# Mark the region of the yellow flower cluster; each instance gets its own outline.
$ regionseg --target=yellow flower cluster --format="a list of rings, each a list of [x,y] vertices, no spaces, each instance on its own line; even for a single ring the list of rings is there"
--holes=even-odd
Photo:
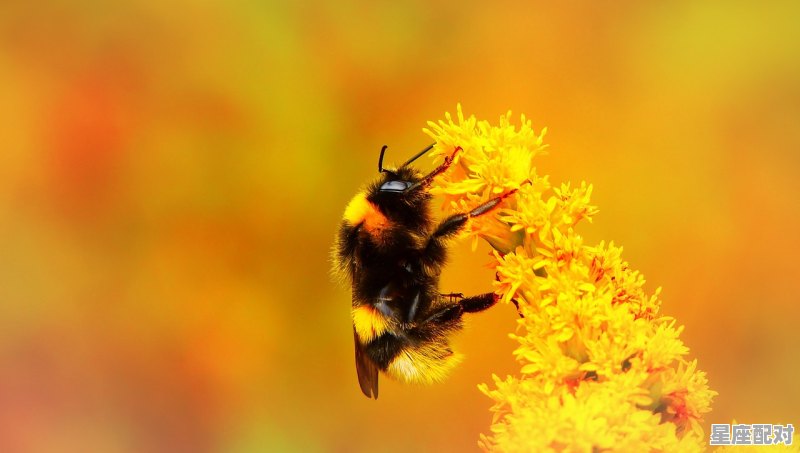
[[[444,196],[446,209],[463,212],[506,190],[519,189],[494,214],[475,218],[468,227],[468,236],[485,239],[495,250],[497,279],[494,290],[504,301],[517,304],[520,315],[518,333],[511,336],[520,343],[514,354],[521,365],[519,376],[495,377],[493,385],[481,384],[478,388],[494,401],[491,434],[482,436],[478,444],[489,451],[703,451],[708,442],[699,423],[716,393],[708,388],[705,373],[696,369],[696,361],[686,360],[688,349],[679,338],[682,328],[672,319],[659,315],[659,291],[649,295],[643,288],[645,278],[620,258],[622,249],[610,242],[588,247],[574,229],[582,219],[590,220],[598,210],[590,204],[591,184],[552,186],[546,177],[537,175],[531,160],[544,151],[543,138],[545,130],[535,133],[529,120],[522,116],[518,127],[512,124],[510,112],[500,117],[499,126],[464,116],[459,105],[455,121],[448,112],[444,121],[430,122],[425,132],[435,140],[434,156],[450,155],[457,146],[462,148],[453,167],[438,179],[432,192]]]

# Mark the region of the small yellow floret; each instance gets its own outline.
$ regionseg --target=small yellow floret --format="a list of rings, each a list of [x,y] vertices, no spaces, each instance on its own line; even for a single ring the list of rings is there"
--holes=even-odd
[[[537,134],[523,115],[518,126],[512,125],[509,113],[500,117],[499,126],[464,115],[459,105],[456,118],[446,113],[444,121],[430,122],[425,132],[435,140],[434,156],[447,156],[457,147],[462,149],[456,168],[437,178],[431,192],[442,195],[449,210],[462,213],[504,190],[519,189],[492,214],[476,218],[467,228],[470,235],[483,238],[495,249],[496,292],[505,303],[513,302],[524,317],[520,319],[518,332],[511,337],[520,343],[514,353],[521,366],[517,376],[502,379],[495,377],[493,386],[482,384],[478,388],[494,401],[491,435],[481,437],[480,446],[493,451],[703,451],[708,443],[700,424],[716,392],[709,389],[706,375],[687,359],[688,349],[679,338],[682,328],[660,314],[659,290],[647,293],[643,276],[621,259],[621,249],[612,243],[587,246],[575,229],[582,220],[590,221],[598,209],[589,203],[593,187],[587,183],[552,185],[546,176],[538,176],[532,159],[543,151],[543,130]],[[411,357],[397,362],[393,372],[411,381],[431,371],[414,368],[416,361],[428,366],[424,358]]]

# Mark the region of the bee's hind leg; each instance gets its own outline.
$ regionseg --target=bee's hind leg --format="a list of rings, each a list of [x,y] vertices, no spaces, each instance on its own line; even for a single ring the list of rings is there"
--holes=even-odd
[[[463,293],[440,293],[440,297],[447,298],[449,299],[451,303],[464,298],[464,297]]]
[[[499,298],[495,293],[492,292],[465,298],[459,301],[459,304],[465,313],[473,313],[483,311],[493,306],[498,302]]]
[[[494,293],[487,293],[460,299],[458,302],[434,313],[422,322],[424,323],[435,322],[445,322],[458,320],[465,313],[474,313],[483,311],[491,307],[496,304],[500,297]]]
[[[463,311],[468,313],[479,312],[489,308],[497,303],[498,297],[493,293],[488,293],[464,298],[463,293],[443,293],[439,295],[444,298],[448,298],[453,305],[460,305]]]

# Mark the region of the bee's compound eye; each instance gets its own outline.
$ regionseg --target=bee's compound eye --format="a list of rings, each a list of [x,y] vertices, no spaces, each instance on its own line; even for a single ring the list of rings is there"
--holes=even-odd
[[[405,191],[411,184],[405,181],[393,180],[395,181],[388,181],[382,184],[379,190],[382,192],[386,192],[399,193]]]

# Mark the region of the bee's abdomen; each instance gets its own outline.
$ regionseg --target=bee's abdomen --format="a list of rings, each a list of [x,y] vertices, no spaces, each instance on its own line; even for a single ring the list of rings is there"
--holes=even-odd
[[[403,382],[420,383],[431,383],[438,382],[446,378],[449,373],[462,359],[462,355],[454,353],[451,349],[443,332],[416,332],[412,330],[405,330],[400,332],[388,331],[365,344],[366,352],[379,368],[390,376]]]
[[[431,342],[416,347],[401,349],[389,363],[385,369],[386,373],[396,379],[404,382],[429,384],[442,381],[448,376],[450,372],[464,357],[460,354],[455,354],[445,343]]]
[[[403,342],[392,333],[386,332],[365,344],[365,349],[371,360],[376,363],[381,370],[386,371],[388,366],[403,349]]]

